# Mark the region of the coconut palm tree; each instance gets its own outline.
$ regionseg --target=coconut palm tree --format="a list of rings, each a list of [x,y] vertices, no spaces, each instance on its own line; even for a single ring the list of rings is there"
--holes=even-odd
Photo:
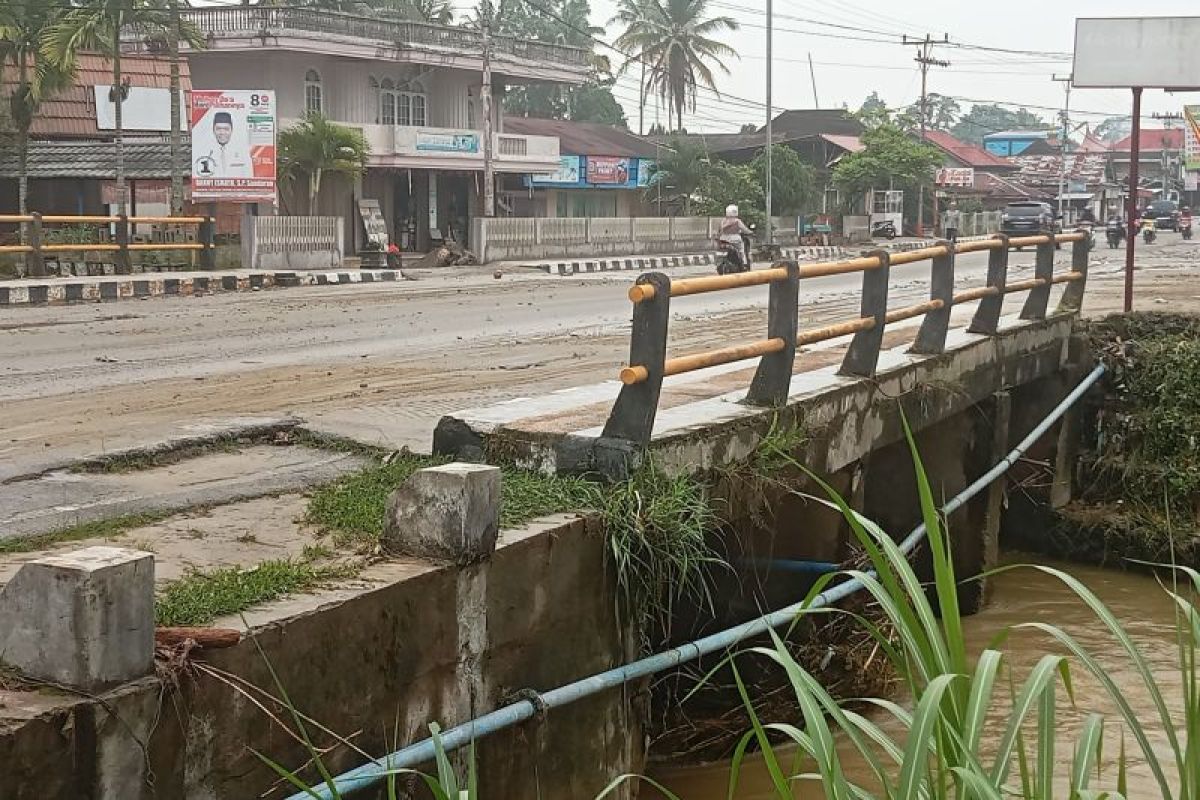
[[[613,43],[617,49],[627,51],[631,49],[633,34],[648,24],[648,19],[655,0],[620,0],[615,14],[609,21],[609,25],[622,25],[624,30]],[[635,57],[626,59],[617,74],[624,74],[635,62],[640,68],[638,113],[638,135],[644,135],[644,116],[647,94],[646,75],[647,65],[645,60]]]
[[[73,58],[60,63],[44,56],[41,51],[44,36],[62,13],[60,6],[38,0],[16,0],[0,5],[0,69],[10,67],[16,70],[16,87],[9,98],[9,113],[16,132],[18,163],[18,214],[27,214],[29,132],[39,107],[44,100],[72,85],[77,64]]]
[[[126,213],[126,185],[124,163],[124,136],[122,106],[129,92],[129,85],[121,79],[121,38],[123,34],[140,38],[157,40],[177,35],[196,47],[203,46],[203,38],[193,26],[187,25],[177,28],[172,24],[172,14],[166,6],[155,0],[84,0],[78,6],[63,13],[47,31],[43,41],[43,51],[55,62],[61,65],[70,63],[81,50],[98,50],[112,61],[113,68],[110,98],[114,103],[114,147],[116,164],[115,177],[119,214]]]
[[[694,138],[690,139],[676,136],[666,143],[651,170],[649,182],[646,191],[646,200],[665,201],[685,216],[691,216],[693,199],[709,178],[712,170],[712,164],[705,146]]]
[[[320,113],[311,113],[301,122],[279,133],[278,169],[281,180],[290,182],[304,177],[307,181],[307,214],[316,213],[318,195],[326,172],[353,178],[365,170],[369,147],[361,130],[332,123]]]
[[[711,64],[727,74],[729,70],[720,58],[738,55],[731,47],[711,37],[724,31],[735,31],[739,25],[728,16],[708,17],[708,0],[650,0],[644,23],[627,31],[622,38],[635,59],[646,62],[650,70],[648,86],[653,89],[668,103],[668,111],[674,111],[678,130],[683,128],[682,116],[686,108],[695,109],[697,87],[703,85],[717,91]]]

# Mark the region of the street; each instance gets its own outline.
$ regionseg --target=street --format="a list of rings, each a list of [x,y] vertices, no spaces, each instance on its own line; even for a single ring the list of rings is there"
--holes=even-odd
[[[0,453],[7,475],[22,474],[48,463],[160,440],[198,422],[257,415],[297,415],[319,430],[392,447],[429,448],[431,430],[444,412],[612,378],[627,355],[630,306],[624,291],[637,272],[566,278],[534,273],[508,273],[498,280],[489,273],[450,270],[424,273],[419,281],[374,287],[308,287],[268,292],[9,310],[0,319],[0,391],[5,421]],[[680,298],[673,303],[672,346],[674,353],[694,352],[760,337],[765,329],[765,287]],[[803,282],[801,329],[854,314],[862,276],[851,274]],[[1170,236],[1141,252],[1142,282],[1170,280],[1175,266],[1195,265],[1200,249]],[[1087,307],[1092,312],[1119,307],[1121,251],[1095,250]],[[890,304],[895,307],[919,301],[927,293],[927,262],[894,268]],[[975,253],[960,257],[956,272],[961,286],[983,285],[987,255]],[[1010,276],[1028,275],[1034,253],[1013,253]],[[708,267],[671,270],[674,276],[708,274]]]

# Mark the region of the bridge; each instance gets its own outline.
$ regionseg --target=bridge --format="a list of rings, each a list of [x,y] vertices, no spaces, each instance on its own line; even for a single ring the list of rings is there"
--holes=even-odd
[[[481,785],[497,797],[593,796],[615,776],[645,767],[641,722],[647,718],[647,678],[697,659],[702,670],[727,648],[788,620],[814,578],[775,568],[779,564],[844,564],[850,536],[840,517],[789,490],[804,487],[802,475],[776,475],[784,485],[763,515],[747,488],[726,480],[721,513],[728,561],[741,573],[715,583],[714,611],[683,613],[670,648],[650,656],[640,654],[632,619],[622,618],[619,589],[599,519],[561,515],[501,531],[498,470],[481,464],[424,469],[393,495],[388,517],[408,540],[437,545],[428,556],[383,560],[350,585],[247,612],[248,639],[227,649],[203,654],[207,667],[198,679],[181,679],[164,707],[164,683],[147,672],[154,640],[148,553],[71,553],[22,571],[9,585],[56,588],[35,606],[0,595],[0,631],[25,631],[21,642],[38,645],[39,622],[66,607],[54,602],[64,583],[49,579],[73,575],[82,584],[112,572],[108,589],[122,613],[119,631],[73,617],[98,612],[82,606],[67,613],[88,658],[49,638],[45,647],[10,647],[5,659],[20,657],[47,670],[57,685],[77,685],[88,694],[69,698],[24,692],[0,736],[5,761],[25,770],[10,777],[14,798],[258,797],[278,778],[248,748],[297,769],[310,759],[299,736],[283,734],[273,697],[283,687],[309,718],[354,738],[352,747],[313,729],[344,792],[379,786],[384,768],[426,765],[434,749],[426,737],[431,719],[445,726],[452,749],[475,742]],[[630,356],[608,382],[449,415],[438,426],[433,444],[440,453],[466,462],[513,463],[559,474],[598,474],[616,481],[649,461],[669,474],[703,474],[720,481],[721,469],[752,458],[765,441],[786,429],[794,458],[838,488],[854,506],[899,536],[919,521],[912,466],[902,438],[902,417],[913,430],[936,496],[951,499],[948,519],[956,568],[972,576],[997,558],[1000,531],[1023,509],[995,480],[1021,456],[1047,468],[1046,502],[1063,503],[1070,494],[1073,411],[1088,358],[1072,335],[1088,277],[1088,242],[1082,234],[942,243],[906,253],[875,253],[819,264],[783,263],[741,275],[672,279],[660,273],[643,274],[631,288]],[[671,325],[689,296],[760,291],[766,295],[763,338],[701,352],[670,339]],[[857,313],[821,328],[804,328],[800,313],[802,292],[826,279],[862,280]],[[889,288],[900,280],[928,281],[928,300],[897,308],[888,305]],[[963,583],[960,599],[967,610],[980,608],[986,586]],[[958,268],[969,257],[987,257],[983,281]],[[829,592],[828,603],[848,594],[844,583]],[[1032,265],[1012,255],[1033,248]]]

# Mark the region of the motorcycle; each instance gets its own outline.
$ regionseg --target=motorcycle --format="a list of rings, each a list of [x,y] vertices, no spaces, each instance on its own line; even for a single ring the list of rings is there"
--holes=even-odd
[[[1156,238],[1155,220],[1151,219],[1146,219],[1142,221],[1142,235],[1145,244],[1150,244],[1154,242]]]
[[[1106,236],[1108,245],[1110,249],[1115,249],[1119,248],[1125,236],[1125,223],[1121,220],[1110,220],[1106,225]]]
[[[733,243],[717,239],[716,244],[720,255],[716,266],[719,275],[725,275],[750,271],[750,260],[748,256],[751,246],[750,235],[742,234],[743,248],[741,253]],[[746,254],[744,260],[742,254]]]
[[[898,235],[895,223],[891,220],[881,220],[871,224],[871,234],[872,238],[882,237],[890,240],[894,239]]]
[[[1192,237],[1192,226],[1190,217],[1180,223],[1180,230],[1183,240],[1190,240]]]

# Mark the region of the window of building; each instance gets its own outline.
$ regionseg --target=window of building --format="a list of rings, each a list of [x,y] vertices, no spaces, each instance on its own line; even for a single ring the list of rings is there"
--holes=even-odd
[[[401,92],[396,94],[397,108],[397,115],[396,124],[403,126],[408,126],[412,124],[411,119],[411,96],[405,92]]]
[[[305,109],[307,113],[321,113],[323,110],[323,99],[320,73],[313,69],[309,69],[306,73],[305,78],[304,91]]]
[[[428,124],[426,111],[427,105],[427,101],[423,86],[419,83],[414,83],[410,85],[408,94],[410,98],[412,110],[412,119],[411,124],[415,126],[425,126]]]
[[[393,80],[385,78],[381,84],[379,106],[379,116],[380,124],[388,125],[392,125],[396,124],[396,99],[397,99]]]
[[[376,124],[381,124],[382,98],[379,81],[373,76],[369,76],[368,82],[369,86],[369,94],[371,106],[374,110],[374,120]]]

